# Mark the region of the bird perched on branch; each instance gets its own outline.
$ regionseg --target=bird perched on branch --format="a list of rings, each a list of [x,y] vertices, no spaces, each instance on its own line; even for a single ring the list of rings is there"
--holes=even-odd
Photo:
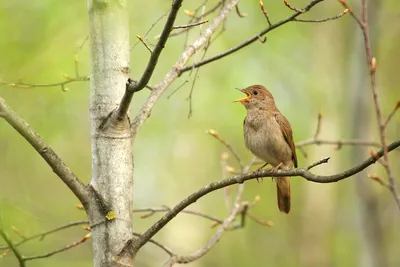
[[[288,120],[281,113],[276,106],[272,95],[263,85],[253,85],[243,89],[237,89],[246,94],[246,97],[233,102],[241,102],[247,110],[247,115],[244,121],[244,138],[246,147],[256,156],[267,163],[271,165],[276,169],[288,170],[294,167],[297,168],[297,158],[293,139],[291,126]],[[274,177],[277,185],[277,196],[279,211],[289,213],[291,207],[290,198],[290,177]]]

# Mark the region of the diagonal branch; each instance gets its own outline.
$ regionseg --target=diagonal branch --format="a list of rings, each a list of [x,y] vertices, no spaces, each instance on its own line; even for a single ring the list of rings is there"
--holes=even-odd
[[[4,240],[7,244],[8,246],[13,252],[19,263],[19,266],[21,267],[25,267],[25,260],[24,258],[21,254],[16,247],[8,237],[6,233],[4,232],[2,228],[0,228],[0,235]]]
[[[300,168],[283,171],[281,170],[275,171],[268,169],[258,171],[234,176],[230,178],[211,183],[190,195],[175,206],[171,211],[167,213],[158,221],[145,232],[144,232],[142,236],[136,240],[133,245],[133,251],[136,252],[145,244],[159,231],[180,212],[188,206],[209,193],[233,184],[241,184],[248,180],[258,178],[269,177],[300,176],[306,179],[306,180],[318,183],[328,183],[337,182],[352,176],[368,167],[376,162],[378,158],[382,157],[384,153],[382,149],[374,155],[370,157],[356,166],[337,174],[324,176],[325,175],[315,175],[308,170],[320,164],[326,163],[328,159],[321,160],[304,168]],[[400,139],[387,146],[388,151],[392,151],[400,146]]]
[[[203,34],[196,39],[192,44],[188,46],[182,54],[181,58],[176,62],[173,68],[169,71],[161,82],[153,88],[151,94],[147,100],[143,105],[132,124],[133,137],[136,133],[139,128],[150,115],[152,109],[155,104],[159,98],[173,81],[181,75],[181,71],[180,70],[198,50],[206,44],[212,35],[227,17],[232,10],[238,2],[238,0],[232,0],[227,2],[216,18],[214,19],[203,33]]]
[[[17,247],[27,242],[37,238],[41,238],[38,240],[43,240],[46,236],[54,233],[71,227],[80,225],[89,224],[89,222],[85,220],[86,221],[79,221],[73,222],[63,225],[57,227],[50,230],[24,238],[24,239],[14,244],[15,247]],[[0,246],[0,250],[7,249],[9,249],[9,246]]]
[[[289,17],[276,23],[271,25],[257,34],[252,37],[244,42],[224,52],[210,58],[197,62],[192,65],[185,67],[180,70],[181,73],[191,70],[220,59],[229,55],[249,45],[258,40],[267,33],[287,23],[295,20],[299,16],[307,12],[316,5],[325,0],[313,0],[306,6],[300,11],[300,10],[295,13]]]
[[[166,22],[162,33],[152,53],[146,68],[142,76],[137,83],[130,83],[127,87],[124,95],[117,111],[117,118],[122,120],[126,115],[134,93],[140,91],[146,86],[150,79],[154,71],[158,61],[159,56],[164,48],[170,33],[173,28],[174,23],[179,9],[183,0],[175,0],[172,5],[172,7]]]
[[[85,207],[89,200],[89,195],[86,187],[79,179],[65,164],[62,160],[45,142],[32,128],[29,124],[25,121],[13,110],[7,104],[4,99],[0,97],[0,110],[3,114],[3,118],[22,136],[29,142],[32,146],[48,164],[52,169],[70,189]]]

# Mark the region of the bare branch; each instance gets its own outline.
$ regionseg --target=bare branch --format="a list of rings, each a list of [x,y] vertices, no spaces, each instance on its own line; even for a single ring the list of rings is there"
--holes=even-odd
[[[322,114],[320,111],[318,114],[317,120],[317,124],[316,131],[314,135],[314,139],[317,139],[319,135],[321,129],[322,119]]]
[[[271,221],[265,221],[260,219],[253,215],[248,211],[247,210],[246,215],[255,222],[259,224],[264,226],[271,227],[273,226],[273,222]]]
[[[339,14],[335,16],[331,17],[324,18],[320,19],[311,19],[307,20],[303,19],[295,19],[293,20],[297,22],[314,23],[320,23],[334,20],[338,19],[342,17],[346,14],[347,14],[349,10],[347,9],[346,9]]]
[[[56,87],[60,86],[63,92],[69,91],[66,85],[75,82],[80,82],[89,81],[89,77],[88,76],[70,77],[66,75],[64,75],[65,81],[55,82],[56,83],[41,84],[27,83],[20,81],[15,83],[5,82],[0,82],[1,85],[4,85],[12,87],[29,89],[27,88],[41,88]]]
[[[266,169],[254,172],[234,176],[228,179],[213,182],[193,193],[179,203],[152,226],[139,238],[133,243],[133,251],[137,251],[151,238],[159,231],[182,210],[202,197],[209,193],[233,184],[241,184],[248,180],[257,178],[272,177],[295,176],[300,176],[306,179],[306,180],[318,183],[328,183],[337,182],[352,176],[368,167],[376,162],[376,157],[369,157],[368,159],[353,167],[340,173],[332,175],[317,175],[307,171],[311,168],[319,164],[326,162],[326,159],[321,160],[304,168],[298,168],[290,170],[281,170],[273,171],[270,169]],[[391,151],[400,146],[400,140],[397,140],[388,146],[388,151]],[[375,154],[379,157],[383,157],[383,150],[381,150]]]
[[[154,22],[146,33],[144,34],[143,39],[147,39],[146,38],[151,31],[159,21],[168,14],[170,10],[168,10],[163,14]],[[138,41],[132,46],[130,50],[132,50],[140,41],[140,40]]]
[[[305,146],[316,144],[317,145],[327,144],[328,145],[335,145],[340,148],[340,147],[344,145],[357,146],[364,146],[381,147],[379,143],[371,141],[363,140],[337,140],[323,139],[319,138],[317,139],[311,139],[303,141],[296,143],[296,148],[301,148]]]
[[[144,104],[138,114],[133,121],[132,126],[133,136],[135,136],[139,128],[150,115],[152,109],[154,105],[162,94],[175,79],[179,77],[181,73],[180,70],[188,61],[202,46],[206,44],[211,36],[226,18],[233,8],[237,4],[238,0],[232,0],[227,3],[216,18],[214,19],[203,33],[203,34],[196,39],[192,45],[188,46],[182,54],[181,58],[176,62],[174,66],[167,74],[161,82],[155,87],[147,101]]]
[[[259,33],[238,45],[226,51],[216,55],[212,57],[195,63],[189,66],[183,67],[185,68],[180,69],[180,73],[182,73],[192,69],[200,67],[204,65],[220,59],[229,55],[249,45],[258,40],[267,33],[287,23],[292,21],[300,15],[307,12],[311,9],[316,5],[325,0],[313,0],[306,6],[301,10],[300,10],[289,17],[274,24],[263,30]]]
[[[0,228],[0,236],[2,236],[2,237],[7,244],[8,246],[13,252],[19,263],[20,267],[25,267],[25,260],[24,258],[13,243],[8,237],[6,233],[4,232],[2,228]]]
[[[90,237],[91,235],[91,233],[87,233],[83,238],[71,244],[65,246],[59,249],[43,254],[34,256],[24,257],[23,259],[26,261],[40,259],[49,257],[62,252],[66,251],[75,247],[86,242]]]
[[[85,207],[89,200],[88,192],[86,186],[79,179],[65,164],[62,160],[45,142],[32,128],[29,124],[25,121],[14,111],[7,104],[4,99],[0,97],[0,111],[5,113],[4,119],[20,134],[25,138],[40,155],[48,164],[52,169],[70,189]]]
[[[170,256],[171,256],[171,257],[175,255],[170,249],[158,242],[152,239],[150,239],[149,242],[155,245],[160,248],[164,251]],[[140,237],[141,237],[141,234],[133,232],[133,236]]]
[[[125,93],[118,108],[117,113],[117,119],[122,120],[124,119],[126,115],[134,93],[140,91],[146,86],[150,79],[154,71],[158,61],[159,56],[164,48],[167,41],[169,35],[172,29],[179,9],[183,0],[174,0],[167,20],[165,24],[161,35],[153,51],[149,60],[146,68],[142,76],[137,83],[128,83]]]
[[[196,260],[200,258],[206,254],[220,239],[222,235],[226,230],[228,227],[243,210],[246,206],[247,208],[247,204],[248,203],[244,202],[240,205],[236,205],[232,210],[229,215],[224,221],[222,225],[219,228],[214,236],[210,239],[206,245],[198,250],[192,254],[187,256],[174,256],[169,259],[164,265],[165,266],[171,266],[177,263],[183,264],[191,262]]]
[[[241,13],[240,9],[239,8],[238,3],[235,7],[236,12],[239,17],[242,18],[249,16],[248,15],[247,13]]]
[[[191,17],[191,20],[188,22],[191,23],[196,22],[201,20],[203,18],[213,13],[222,5],[225,0],[221,0],[213,7],[209,10],[205,12],[202,16],[196,16],[196,14],[201,8],[204,4],[200,5],[200,7],[195,10],[197,11],[194,12],[186,10],[185,11],[186,14]],[[180,35],[187,32],[193,28],[187,28],[179,31],[173,32],[168,36],[171,37],[172,37]]]
[[[400,107],[400,100],[398,100],[395,106],[391,112],[388,116],[384,124],[384,128],[386,128],[388,124],[395,114],[396,112]]]
[[[71,227],[87,224],[90,222],[86,221],[79,221],[73,222],[63,225],[60,226],[50,230],[34,235],[24,238],[23,240],[14,244],[15,247],[17,247],[31,240],[39,238],[40,241],[44,239],[46,236],[62,230],[67,229]],[[0,250],[9,249],[9,246],[0,246]]]
[[[290,9],[296,12],[300,12],[301,13],[306,12],[305,9],[298,9],[293,6],[289,3],[288,2],[287,0],[284,0],[284,4]]]
[[[393,175],[391,170],[390,165],[388,154],[388,149],[386,140],[385,129],[386,123],[383,118],[379,101],[376,82],[376,58],[372,55],[369,32],[368,21],[368,15],[367,0],[361,0],[361,18],[354,14],[352,10],[349,6],[345,0],[338,0],[346,9],[349,9],[350,14],[358,24],[363,34],[366,57],[367,65],[369,69],[370,83],[378,126],[381,145],[384,153],[383,154],[384,168],[387,174],[389,182],[390,188],[389,186],[390,191],[395,199],[397,206],[400,211],[400,199],[397,192]]]
[[[173,30],[178,29],[182,29],[189,28],[201,25],[206,23],[210,21],[208,20],[205,20],[201,21],[193,23],[182,25],[175,26],[171,29]]]
[[[144,208],[142,208],[133,210],[133,213],[141,213],[145,212],[149,213],[141,216],[139,217],[143,219],[144,219],[149,217],[159,212],[168,212],[172,209],[166,206],[162,206],[164,207]],[[219,224],[220,224],[224,221],[214,217],[197,211],[187,210],[182,210],[181,213],[183,213],[200,217],[210,220]]]
[[[272,24],[271,22],[268,14],[266,10],[262,1],[263,0],[260,0],[259,5],[260,3],[260,7],[266,19],[269,26],[270,28]]]
[[[150,53],[153,53],[153,51],[144,40],[141,36],[137,35],[136,36],[141,43],[147,48]]]
[[[241,170],[244,167],[239,156],[234,150],[230,144],[220,136],[218,132],[216,130],[211,129],[206,131],[206,133],[210,134],[212,136],[225,146],[231,153],[235,158],[240,166]]]
[[[300,149],[303,154],[307,157],[307,153],[301,149],[306,146],[315,144],[318,145],[326,144],[327,145],[336,145],[338,150],[339,149],[344,145],[359,146],[366,146],[381,147],[379,143],[371,141],[363,140],[332,140],[319,138],[320,130],[321,132],[322,119],[322,115],[319,111],[318,115],[316,131],[313,137],[313,138],[296,143],[296,148]]]
[[[374,174],[368,174],[368,178],[369,178],[377,182],[381,185],[389,189],[390,189],[390,185],[380,178],[378,175]]]

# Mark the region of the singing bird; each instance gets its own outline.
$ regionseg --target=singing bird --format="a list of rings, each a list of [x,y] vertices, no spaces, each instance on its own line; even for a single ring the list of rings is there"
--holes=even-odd
[[[244,121],[244,138],[246,147],[257,157],[276,168],[284,170],[292,169],[293,167],[297,168],[297,158],[292,133],[292,129],[290,124],[286,117],[282,115],[276,106],[272,95],[263,85],[253,85],[243,89],[237,89],[246,94],[246,97],[233,102],[241,102],[247,110],[247,114]],[[281,212],[289,213],[291,207],[290,194],[290,177],[274,177],[277,185],[277,193],[278,207]]]

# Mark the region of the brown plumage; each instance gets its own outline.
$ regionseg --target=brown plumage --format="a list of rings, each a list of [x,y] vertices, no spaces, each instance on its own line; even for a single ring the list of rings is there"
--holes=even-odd
[[[291,126],[288,120],[280,113],[275,104],[272,94],[262,85],[253,85],[246,88],[238,90],[246,94],[245,98],[234,101],[241,102],[245,107],[247,111],[247,115],[244,121],[244,133],[245,145],[254,155],[275,167],[286,170],[297,166],[297,160],[295,148],[293,140]],[[278,207],[281,212],[289,213],[291,205],[290,202],[290,177],[276,177],[277,189]]]

